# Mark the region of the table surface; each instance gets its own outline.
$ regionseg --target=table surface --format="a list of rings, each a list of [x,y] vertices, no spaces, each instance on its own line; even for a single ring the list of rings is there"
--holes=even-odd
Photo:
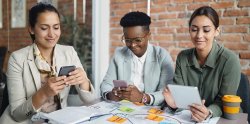
[[[220,117],[219,122],[218,120],[217,124],[248,124],[247,118],[248,120],[248,114],[244,113],[239,113],[239,118],[235,120],[229,120],[222,117]],[[88,106],[95,104],[104,100],[100,98],[101,99],[98,99],[92,103],[87,104],[87,105],[85,103],[85,106]]]
[[[244,113],[239,113],[239,118],[235,120],[229,120],[221,117],[217,123],[218,124],[248,124],[247,120],[248,116],[248,114]]]

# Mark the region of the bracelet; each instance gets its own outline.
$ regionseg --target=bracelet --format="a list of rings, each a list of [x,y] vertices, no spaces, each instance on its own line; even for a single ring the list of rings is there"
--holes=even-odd
[[[144,92],[143,94],[142,101],[141,102],[145,104],[147,103],[147,96]]]

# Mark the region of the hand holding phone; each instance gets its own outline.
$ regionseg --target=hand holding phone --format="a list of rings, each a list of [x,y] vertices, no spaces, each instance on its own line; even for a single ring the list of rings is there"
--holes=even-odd
[[[58,76],[69,76],[69,73],[75,70],[76,68],[76,66],[72,65],[74,66],[62,66],[60,69]]]
[[[113,80],[114,87],[126,88],[127,86],[127,82],[123,80]]]

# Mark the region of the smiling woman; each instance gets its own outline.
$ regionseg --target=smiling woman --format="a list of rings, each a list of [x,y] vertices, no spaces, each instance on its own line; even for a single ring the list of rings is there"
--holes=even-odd
[[[37,44],[40,49],[48,49],[52,50],[54,46],[55,46],[58,41],[59,38],[61,34],[60,25],[59,16],[57,13],[51,12],[46,12],[42,13],[38,16],[36,24],[35,23],[34,27],[30,26],[29,28],[30,34],[35,36],[34,42]]]
[[[94,89],[84,70],[75,50],[72,46],[61,45],[57,44],[61,34],[60,23],[60,17],[56,8],[49,4],[45,3],[38,3],[29,10],[29,32],[33,42],[33,44],[12,53],[9,59],[7,73],[9,100],[9,105],[0,119],[0,123],[31,123],[31,117],[38,112],[42,112],[49,113],[65,107],[67,106],[67,99],[70,88],[69,86],[75,86],[80,97],[83,102],[90,102],[96,99],[96,95]],[[77,68],[70,72],[68,76],[57,76],[61,66],[71,66],[73,65]]]
[[[203,100],[203,105],[191,105],[190,109],[192,113],[192,119],[198,122],[201,122],[212,117],[222,116],[222,103],[221,99],[223,95],[232,94],[236,94],[239,85],[240,79],[240,71],[241,67],[237,56],[231,51],[223,46],[219,44],[215,41],[215,37],[219,34],[219,20],[218,15],[214,9],[208,6],[204,6],[199,8],[195,10],[190,19],[189,24],[189,31],[192,42],[195,47],[193,48],[181,51],[178,56],[176,62],[176,67],[174,81],[175,84],[191,86],[195,86],[198,87],[200,95]],[[165,99],[168,105],[173,108],[177,108],[168,89],[165,89],[164,92]]]
[[[103,98],[115,101],[119,101],[123,99],[128,100],[132,102],[140,102],[146,105],[159,105],[164,99],[162,95],[161,91],[168,83],[172,83],[173,75],[173,64],[172,59],[167,51],[162,48],[158,46],[154,46],[149,43],[149,40],[151,36],[150,30],[151,18],[146,14],[142,12],[130,12],[124,15],[121,20],[120,24],[123,28],[123,36],[122,40],[125,46],[123,47],[117,48],[111,61],[107,72],[105,76],[101,85],[101,90]],[[115,87],[112,80],[123,80],[127,82],[128,86],[126,87]]]

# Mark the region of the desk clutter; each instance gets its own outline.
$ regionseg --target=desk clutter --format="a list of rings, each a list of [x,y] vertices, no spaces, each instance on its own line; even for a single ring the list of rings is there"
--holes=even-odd
[[[119,102],[107,101],[103,101],[93,105],[86,107],[87,106],[75,107],[68,107],[48,114],[44,113],[39,113],[33,116],[33,121],[41,119],[48,123],[55,124],[99,124],[103,123],[108,124],[195,124],[195,122],[191,120],[191,114],[189,110],[184,110],[180,112],[173,114],[167,108],[161,111],[160,106],[147,106],[136,103],[132,103],[124,100]],[[205,124],[215,124],[220,118],[212,118]]]

